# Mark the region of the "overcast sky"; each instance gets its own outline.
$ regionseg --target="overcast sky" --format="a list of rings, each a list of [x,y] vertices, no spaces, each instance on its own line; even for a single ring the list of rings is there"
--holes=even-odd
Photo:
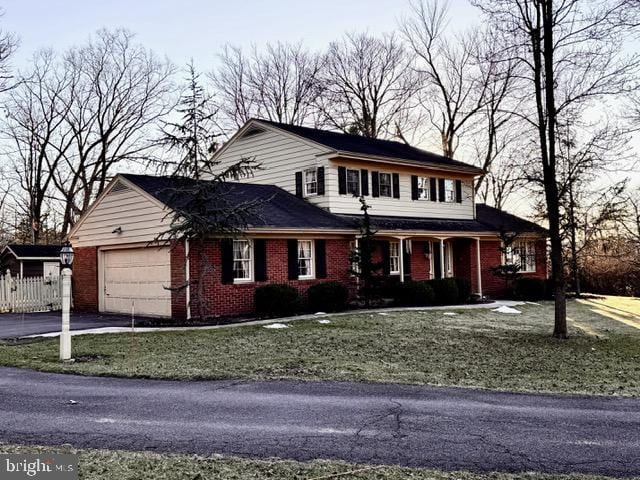
[[[279,41],[303,41],[310,49],[321,50],[331,41],[350,31],[389,32],[396,29],[399,19],[408,12],[409,0],[324,0],[311,2],[303,0],[280,0],[262,1],[254,0],[216,1],[208,0],[6,0],[2,3],[5,13],[2,22],[3,29],[13,32],[20,38],[20,46],[14,61],[14,66],[21,69],[37,49],[47,47],[61,52],[70,46],[84,42],[96,29],[124,27],[136,33],[140,42],[160,55],[165,55],[178,66],[183,66],[191,57],[200,71],[209,71],[216,62],[216,53],[227,43],[244,47]],[[462,29],[478,21],[478,11],[465,0],[450,0],[450,28]],[[521,198],[510,205],[512,210],[526,210],[527,198]]]

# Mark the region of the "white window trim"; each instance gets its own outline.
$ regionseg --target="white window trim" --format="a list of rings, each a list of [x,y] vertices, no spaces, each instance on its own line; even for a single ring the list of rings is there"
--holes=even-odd
[[[378,175],[378,189],[379,197],[382,198],[388,198],[390,199],[394,198],[393,195],[393,173],[389,172],[379,172]],[[382,180],[382,175],[388,175],[389,177],[389,190],[390,194],[388,196],[386,195],[382,195],[382,185],[381,178]]]
[[[389,241],[389,275],[400,275],[400,242],[396,241]],[[397,259],[397,270],[392,270],[392,258]],[[396,255],[392,255],[392,245],[395,245],[397,249],[396,251]]]
[[[362,190],[361,180],[360,175],[360,171],[355,169],[350,168],[346,168],[346,181],[347,195],[353,195],[353,193],[349,191],[349,173],[351,172],[355,172],[356,173],[358,194],[356,195],[360,195]]]
[[[453,179],[445,178],[444,181],[444,203],[455,203],[456,201],[455,184],[455,180]],[[451,199],[447,199],[447,194],[450,190],[447,190],[447,186],[448,182],[450,182],[452,187],[450,191],[451,193]]]
[[[314,240],[298,240],[297,251],[298,253],[297,257],[299,263],[300,259],[299,254],[300,250],[299,246],[300,242],[308,242],[310,245],[310,274],[306,275],[302,275],[298,274],[298,279],[302,280],[315,279],[315,257],[314,252],[315,248],[315,244]]]
[[[454,277],[453,252],[453,243],[448,241],[444,241],[445,253],[445,275],[444,273],[445,278],[449,278]]]
[[[430,187],[431,177],[419,176],[418,179],[418,190],[422,189],[426,193],[426,197],[421,197],[418,193],[418,200],[421,201],[429,201],[431,200],[430,195]],[[421,188],[420,186],[420,182],[424,180],[426,180],[425,186]],[[436,188],[437,190],[437,185]]]
[[[520,267],[519,273],[536,273],[537,265],[537,260],[536,244],[535,240],[527,239],[520,239],[514,241],[509,248],[512,250],[508,253],[505,252],[505,258],[504,262],[506,265],[509,260],[508,256],[512,256],[511,260],[513,260],[514,252],[513,254],[513,249],[518,249],[519,252],[522,248],[518,245],[525,245],[525,252],[526,258],[533,254],[534,260],[533,265],[533,269],[529,269],[528,262],[525,260],[524,268],[521,261],[520,253],[518,257],[520,260]]]
[[[249,274],[249,278],[235,278],[235,267],[233,270],[234,278],[232,283],[237,284],[252,283],[254,280],[254,249],[253,240],[249,239],[240,239],[238,240],[233,240],[234,244],[232,248],[233,256],[235,253],[235,242],[248,242],[249,246],[249,268],[248,270]],[[236,259],[234,255],[233,261],[235,263]]]
[[[317,168],[312,168],[304,171],[303,173],[304,195],[305,197],[314,196],[318,195],[318,185]],[[307,182],[307,174],[311,172],[314,176],[314,182]],[[315,183],[315,192],[309,192],[308,186]]]

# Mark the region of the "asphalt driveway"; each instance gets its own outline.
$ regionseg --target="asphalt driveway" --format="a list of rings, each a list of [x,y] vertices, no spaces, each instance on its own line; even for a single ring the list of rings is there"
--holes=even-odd
[[[619,476],[640,475],[640,398],[625,398],[516,394],[466,389],[355,383],[275,381],[214,381],[190,382],[86,377],[44,373],[0,367],[0,441],[52,445],[68,443],[78,447],[142,450],[289,458],[300,460],[328,458],[360,462],[481,471],[537,471],[553,473],[575,472]]]
[[[61,328],[61,312],[39,312],[37,313],[6,313],[0,314],[0,339],[4,339],[20,337],[30,335],[54,332],[59,332]],[[73,330],[81,330],[90,328],[107,327],[128,326],[131,322],[130,316],[122,315],[115,315],[91,313],[71,313],[70,328]]]

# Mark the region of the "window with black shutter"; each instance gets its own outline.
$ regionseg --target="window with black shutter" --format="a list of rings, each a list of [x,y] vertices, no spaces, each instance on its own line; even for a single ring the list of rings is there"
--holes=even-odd
[[[366,169],[361,169],[360,173],[361,179],[361,191],[363,196],[368,196],[369,194],[369,187],[368,170]]]
[[[438,199],[441,203],[445,201],[445,179],[443,178],[439,178],[438,181]]]
[[[400,197],[400,189],[399,178],[399,174],[395,173],[392,174],[393,192],[393,198],[399,199]]]
[[[316,278],[322,279],[327,277],[326,260],[326,240],[320,239],[315,241],[315,273]]]
[[[229,284],[233,283],[234,279],[233,262],[233,239],[224,239],[220,241],[221,255],[221,280],[223,284]]]
[[[390,275],[390,241],[381,241],[382,254],[383,270],[384,275]]]
[[[346,195],[347,191],[347,180],[346,167],[340,166],[338,168],[338,178],[339,194],[342,195]]]
[[[298,241],[295,239],[291,239],[287,241],[287,249],[288,271],[288,279],[293,280],[298,279]]]
[[[419,199],[418,182],[418,176],[412,174],[411,179],[411,196],[412,200],[417,200]]]
[[[255,280],[258,282],[265,281],[268,279],[267,274],[267,262],[266,243],[266,239],[255,239],[253,243],[254,245],[254,262]]]
[[[317,194],[320,195],[324,195],[325,193],[325,168],[323,167],[318,167],[317,170]]]
[[[371,172],[372,188],[372,196],[375,197],[379,197],[380,195],[379,173],[380,172],[374,171]]]
[[[455,183],[455,192],[456,202],[458,203],[462,203],[462,184],[461,180],[456,180]]]
[[[302,198],[303,194],[303,176],[302,172],[296,172],[295,175],[295,191],[296,196]]]
[[[430,180],[430,197],[429,197],[431,201],[436,202],[437,200],[437,195],[436,178],[431,177]]]

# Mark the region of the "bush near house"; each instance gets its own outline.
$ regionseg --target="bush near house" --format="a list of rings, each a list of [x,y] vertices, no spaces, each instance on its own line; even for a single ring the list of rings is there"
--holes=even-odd
[[[394,304],[397,306],[426,306],[433,305],[435,296],[433,288],[429,285],[427,281],[410,281],[398,284],[395,289],[394,298]]]
[[[254,296],[256,314],[261,317],[275,317],[292,315],[296,313],[300,310],[300,297],[298,291],[290,285],[282,284],[270,284],[256,288]]]
[[[546,298],[546,283],[543,279],[523,277],[520,277],[514,281],[513,288],[513,296],[517,299],[521,300],[536,301],[542,300]]]
[[[442,279],[433,279],[428,282],[435,294],[435,305],[449,305],[458,304],[460,296],[456,279],[452,278],[444,278]]]
[[[346,310],[349,294],[347,287],[342,283],[335,281],[330,281],[317,284],[310,287],[307,292],[307,304],[309,309],[313,312],[323,311],[326,312],[334,312]]]
[[[471,294],[471,284],[469,280],[464,278],[460,278],[456,277],[455,280],[458,290],[458,303],[462,304],[466,303],[470,300]]]

